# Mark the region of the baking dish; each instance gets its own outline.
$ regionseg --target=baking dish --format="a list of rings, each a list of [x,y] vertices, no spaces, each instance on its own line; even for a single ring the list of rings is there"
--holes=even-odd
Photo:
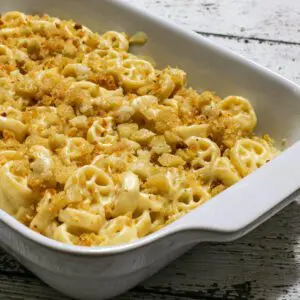
[[[168,22],[119,2],[113,1],[82,0],[49,1],[27,0],[10,0],[0,4],[0,11],[18,10],[28,13],[46,13],[64,19],[71,18],[97,31],[115,30],[128,32],[145,31],[149,37],[149,42],[144,47],[134,49],[137,53],[153,57],[159,66],[172,65],[186,70],[189,75],[189,84],[198,89],[212,89],[222,96],[230,94],[238,94],[249,98],[254,105],[259,121],[257,133],[268,133],[278,141],[284,138],[288,139],[289,147],[280,156],[197,209],[157,232],[130,244],[112,247],[90,248],[64,245],[40,235],[22,225],[0,209],[0,240],[4,248],[15,256],[18,260],[50,286],[76,299],[107,299],[127,290],[154,273],[197,243],[203,241],[228,241],[238,238],[257,226],[296,198],[299,182],[300,145],[297,141],[300,135],[300,131],[297,127],[300,110],[300,88],[287,80],[196,35]]]

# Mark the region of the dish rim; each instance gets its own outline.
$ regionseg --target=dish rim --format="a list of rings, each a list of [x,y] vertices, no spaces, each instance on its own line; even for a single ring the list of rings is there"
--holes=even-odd
[[[117,254],[135,250],[139,248],[144,247],[153,242],[174,234],[185,231],[194,230],[202,230],[199,228],[193,228],[193,226],[177,226],[183,219],[187,218],[191,211],[172,223],[167,225],[161,229],[144,237],[129,243],[111,246],[95,246],[89,247],[64,244],[55,240],[51,239],[36,232],[21,223],[0,208],[0,228],[2,227],[1,222],[2,222],[15,231],[24,237],[41,246],[64,253],[87,256],[92,256],[99,255],[104,256]],[[170,20],[164,19],[140,8],[136,7],[129,3],[125,3],[119,0],[102,0],[116,6],[119,10],[126,10],[136,14],[142,15],[149,20],[158,23],[171,31],[175,31],[192,39],[196,40],[201,44],[217,51],[221,54],[248,67],[267,76],[281,84],[285,85],[289,89],[298,92],[300,96],[300,86],[279,74],[259,64],[216,43],[201,35],[180,26]],[[216,199],[223,197],[223,191],[206,203],[193,210],[194,211],[200,210],[202,206],[207,205]],[[224,229],[216,232],[229,235],[238,232],[244,228],[233,231]],[[247,180],[249,176],[255,176],[256,171],[251,174],[234,185],[231,189],[238,184]],[[202,228],[208,232],[211,228]],[[285,155],[284,150],[280,156]],[[210,230],[215,232],[217,230]]]

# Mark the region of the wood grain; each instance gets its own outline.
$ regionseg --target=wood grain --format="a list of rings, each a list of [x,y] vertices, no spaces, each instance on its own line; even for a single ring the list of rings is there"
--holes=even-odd
[[[288,43],[293,43],[300,44],[300,1],[296,0],[200,0],[138,0],[121,0],[124,2],[129,2],[134,5],[144,8],[153,13],[172,20],[181,25],[198,32],[235,36],[239,36],[258,39],[265,39],[281,41]]]
[[[276,216],[242,239],[228,244],[200,244],[185,255],[151,278],[131,291],[114,299],[121,300],[141,299],[150,300],[172,300],[179,299],[184,300],[201,299],[220,300],[267,299],[298,300],[300,293],[300,204],[295,202]],[[300,84],[300,1],[296,0],[181,0],[123,0],[148,9],[153,12],[172,19],[180,24],[203,34],[212,40],[273,70]],[[49,288],[2,250],[0,248],[0,300],[20,299],[31,300],[64,300],[68,299]]]

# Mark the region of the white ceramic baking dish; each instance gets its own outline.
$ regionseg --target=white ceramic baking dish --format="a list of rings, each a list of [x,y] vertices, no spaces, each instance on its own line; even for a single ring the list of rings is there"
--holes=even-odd
[[[150,40],[146,46],[136,49],[140,54],[152,56],[160,66],[170,65],[182,67],[189,75],[189,84],[198,89],[212,89],[222,96],[233,94],[242,95],[250,99],[254,105],[258,116],[258,133],[268,133],[278,141],[286,137],[290,147],[277,158],[197,209],[159,231],[133,243],[112,247],[86,248],[65,245],[37,234],[19,223],[5,212],[0,210],[0,238],[2,246],[17,259],[40,278],[55,289],[76,299],[93,300],[106,299],[126,291],[144,279],[153,274],[197,243],[203,241],[229,241],[244,235],[295,199],[300,183],[300,144],[296,142],[300,137],[300,88],[291,82],[262,67],[210,42],[204,38],[157,17],[131,7],[126,4],[113,1],[83,0],[7,0],[0,1],[0,12],[18,10],[28,13],[45,13],[62,18],[71,18],[100,32],[113,29],[133,33],[141,30],[148,34]]]

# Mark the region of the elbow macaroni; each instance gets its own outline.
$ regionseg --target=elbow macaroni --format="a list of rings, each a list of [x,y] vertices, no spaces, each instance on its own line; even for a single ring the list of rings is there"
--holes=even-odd
[[[157,230],[197,207],[275,157],[278,153],[268,136],[257,137],[252,134],[257,121],[254,109],[248,100],[239,96],[230,96],[223,99],[208,91],[200,93],[185,85],[186,73],[178,68],[155,69],[152,62],[129,53],[130,44],[146,42],[145,34],[130,38],[124,33],[109,31],[100,35],[79,24],[46,16],[32,16],[17,12],[10,12],[0,16],[0,207],[37,232],[66,244],[87,246],[114,245],[133,241]]]

